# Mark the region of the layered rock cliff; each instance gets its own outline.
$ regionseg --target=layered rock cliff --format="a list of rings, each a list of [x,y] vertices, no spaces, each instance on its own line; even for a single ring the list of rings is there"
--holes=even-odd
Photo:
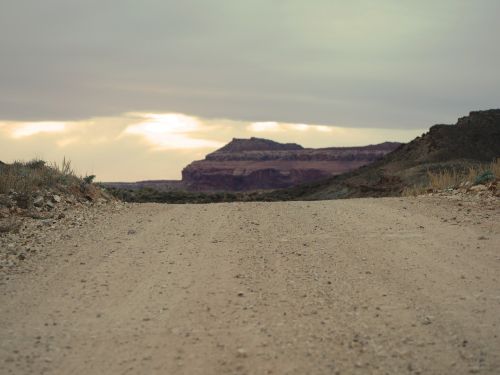
[[[183,186],[189,190],[196,191],[241,191],[285,188],[308,182],[312,182],[350,171],[364,165],[372,163],[397,148],[401,144],[389,142],[362,147],[337,147],[317,149],[308,149],[296,144],[284,144],[260,138],[233,139],[230,143],[218,150],[206,156],[204,160],[193,162],[184,169],[182,173]]]

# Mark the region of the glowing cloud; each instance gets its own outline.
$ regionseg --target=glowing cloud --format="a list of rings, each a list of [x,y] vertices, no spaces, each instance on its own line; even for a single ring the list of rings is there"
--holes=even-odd
[[[304,124],[292,124],[288,126],[294,130],[299,131],[307,131],[311,129],[312,128],[308,125]]]
[[[325,132],[332,132],[332,128],[328,126],[320,125],[296,124],[285,123],[271,122],[255,122],[248,125],[247,130],[251,132],[268,132],[272,133],[288,131],[287,132],[293,131],[304,132],[310,131]]]
[[[62,132],[66,130],[66,123],[62,122],[29,122],[17,124],[13,126],[10,132],[13,138],[20,138],[27,137],[35,135],[42,133],[57,133]]]
[[[124,130],[124,134],[139,135],[145,138],[147,142],[153,145],[158,149],[187,149],[220,147],[224,143],[217,141],[195,137],[201,133],[210,129],[196,118],[181,114],[171,113],[166,114],[146,114],[142,115],[144,121],[129,126]]]
[[[320,125],[315,125],[317,126],[313,126],[314,130],[318,131],[319,132],[332,132],[333,130],[333,128],[328,126]]]

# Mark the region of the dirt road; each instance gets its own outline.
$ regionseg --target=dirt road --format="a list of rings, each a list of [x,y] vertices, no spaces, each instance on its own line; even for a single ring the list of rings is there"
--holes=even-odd
[[[134,205],[80,228],[66,230],[65,239],[47,247],[45,257],[34,259],[29,272],[12,275],[0,281],[0,374],[407,374],[500,374],[500,207],[478,208],[457,201],[427,198],[367,199],[320,202],[215,204],[211,205]]]

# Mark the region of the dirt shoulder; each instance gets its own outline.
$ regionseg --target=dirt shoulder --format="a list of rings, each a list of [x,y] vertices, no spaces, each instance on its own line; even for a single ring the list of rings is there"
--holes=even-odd
[[[41,239],[41,249],[0,277],[0,374],[92,374],[308,374],[467,374],[471,373],[494,374],[500,373],[500,248],[500,207],[498,200],[484,201],[435,196],[414,198],[359,199],[336,201],[191,205],[109,205],[92,208],[81,225],[68,225],[62,219],[45,229],[46,239]]]

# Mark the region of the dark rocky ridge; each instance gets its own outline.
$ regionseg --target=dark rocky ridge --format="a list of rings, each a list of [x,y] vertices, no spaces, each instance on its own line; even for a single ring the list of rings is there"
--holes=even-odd
[[[480,161],[490,161],[496,157],[500,156],[500,109],[496,110],[478,111],[471,112],[469,116],[459,118],[456,125],[443,125],[441,124],[432,126],[426,134],[401,147],[397,152],[389,156],[387,160],[406,160],[414,164],[419,163],[439,162],[457,159],[468,159]]]
[[[249,139],[234,139],[226,146],[206,156],[204,160],[196,161],[187,166],[182,172],[182,179],[184,187],[191,191],[242,191],[285,188],[307,182],[316,181],[350,171],[378,160],[401,145],[389,142],[362,147],[336,147],[317,149],[304,148],[296,144],[283,144],[265,139],[257,138]]]
[[[348,173],[311,184],[305,184],[273,194],[272,199],[282,200],[293,199],[328,199],[400,195],[404,188],[416,185],[424,185],[427,181],[427,171],[451,169],[460,170],[481,163],[490,162],[500,157],[500,109],[494,109],[483,111],[474,111],[465,117],[459,118],[455,125],[433,125],[428,132],[407,144],[402,145],[378,161],[372,164]]]

